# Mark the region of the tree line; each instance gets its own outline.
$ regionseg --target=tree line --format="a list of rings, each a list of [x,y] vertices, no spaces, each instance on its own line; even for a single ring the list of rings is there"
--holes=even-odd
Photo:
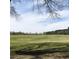
[[[42,34],[47,35],[51,35],[56,34],[65,35],[69,35],[69,28],[67,29],[63,29],[59,30],[51,31],[40,33],[29,33],[17,32],[10,32],[11,35],[44,35]]]
[[[65,35],[69,35],[69,28],[67,29],[58,30],[54,31],[44,32],[44,34],[60,34],[63,35],[61,34]]]

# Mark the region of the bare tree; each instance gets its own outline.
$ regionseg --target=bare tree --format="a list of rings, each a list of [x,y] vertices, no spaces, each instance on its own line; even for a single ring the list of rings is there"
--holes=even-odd
[[[34,4],[34,2],[37,2],[36,6],[37,5],[37,8],[39,12],[40,10],[42,10],[43,8],[45,8],[45,12],[50,14],[51,17],[52,16],[52,17],[59,17],[61,15],[57,13],[58,10],[63,10],[64,7],[68,7],[68,4],[69,4],[68,0],[32,0]],[[11,7],[11,9],[12,10],[11,13],[15,13],[16,15],[15,16],[18,14],[16,13],[15,9],[13,9],[14,7]],[[22,2],[22,0],[17,0],[17,1],[14,0],[10,0],[10,2],[13,2],[14,1],[14,2],[18,2],[21,3]],[[64,1],[67,1],[65,2],[66,4],[63,3]],[[33,5],[33,9],[34,9],[34,5]],[[27,1],[27,0],[26,0]],[[13,10],[12,9],[13,9]]]
[[[19,15],[16,11],[14,7],[15,6],[10,5],[10,14],[11,16],[16,18],[16,20],[19,16]],[[11,2],[11,0],[10,0],[10,4]]]

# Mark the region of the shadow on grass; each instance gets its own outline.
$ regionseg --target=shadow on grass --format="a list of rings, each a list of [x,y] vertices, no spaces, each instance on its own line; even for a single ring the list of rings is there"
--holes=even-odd
[[[20,54],[21,55],[22,54],[26,55],[24,54],[28,55],[32,55],[30,54],[35,55],[37,55],[49,53],[54,52],[68,52],[69,51],[69,47],[68,43],[64,43],[52,42],[54,43],[50,42],[46,42],[44,43],[32,43],[24,45],[18,46],[20,47],[16,46],[12,46],[11,49],[11,53]]]
[[[44,56],[45,54],[52,54],[52,53],[57,53],[53,55],[57,55],[57,56],[53,56],[53,57],[55,57],[55,59],[58,58],[58,59],[64,58],[65,59],[65,58],[68,58],[69,46],[68,46],[68,43],[56,43],[56,42],[53,43],[52,42],[46,43],[46,42],[45,43],[32,43],[32,44],[27,44],[27,45],[20,46],[21,47],[21,49],[18,48],[18,49],[15,49],[16,47],[11,47],[11,49],[15,49],[15,50],[14,50],[13,51],[11,50],[11,56],[13,56],[13,52],[15,55],[30,55],[30,56],[33,56],[32,58],[29,59],[43,59],[43,55],[44,57],[47,57],[47,56],[52,57],[52,56],[49,56],[49,55]],[[65,52],[63,53],[65,56],[62,55],[61,57],[60,54],[62,54],[62,52]],[[60,53],[59,56],[57,54]],[[14,57],[11,57],[11,59]],[[58,53],[55,52],[58,52]],[[66,54],[67,51],[67,54]],[[26,58],[27,59],[27,57]]]
[[[25,55],[40,55],[48,53],[61,52],[68,52],[69,48],[67,47],[64,47],[60,48],[54,48],[50,49],[38,50],[32,51],[28,51],[25,49],[19,50],[14,52],[17,54],[22,55],[24,54]]]

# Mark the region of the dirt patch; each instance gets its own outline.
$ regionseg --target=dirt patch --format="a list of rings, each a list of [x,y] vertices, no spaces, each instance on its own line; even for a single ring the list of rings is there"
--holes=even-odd
[[[18,54],[14,55],[11,55],[11,59],[69,59],[69,53],[67,52],[56,52],[54,53],[49,53],[37,55],[16,55]]]

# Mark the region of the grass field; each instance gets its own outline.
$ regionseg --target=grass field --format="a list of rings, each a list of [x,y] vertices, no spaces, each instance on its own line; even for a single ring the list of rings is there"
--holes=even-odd
[[[11,47],[10,45],[11,53],[12,55],[12,53],[19,54],[26,54],[31,53],[32,54],[37,53],[35,54],[40,53],[44,53],[48,52],[46,53],[53,52],[68,52],[69,49],[68,48],[69,43],[68,45],[69,41],[69,39],[68,35],[11,35],[11,39],[10,43]],[[23,59],[23,58],[22,57],[22,59]]]

